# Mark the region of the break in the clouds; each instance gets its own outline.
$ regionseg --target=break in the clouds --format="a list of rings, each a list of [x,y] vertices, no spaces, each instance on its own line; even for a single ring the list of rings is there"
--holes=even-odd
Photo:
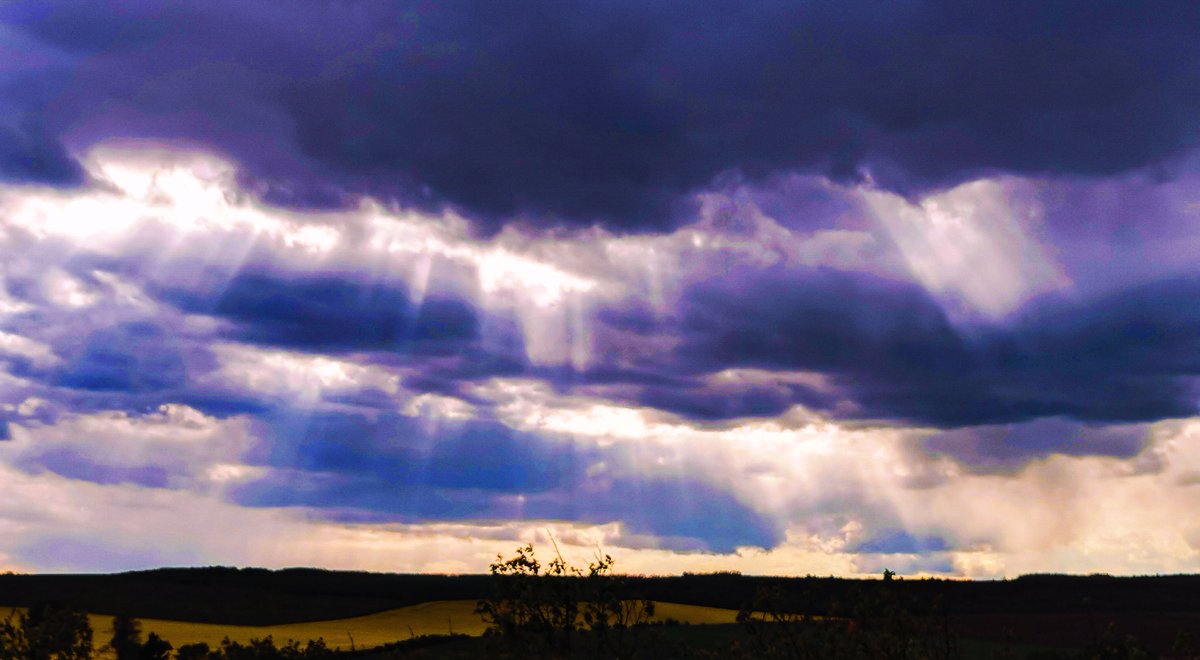
[[[884,11],[858,3],[536,3],[500,9],[487,3],[314,2],[294,5],[37,2],[0,6],[0,477],[0,566],[36,570],[108,570],[187,562],[474,571],[518,543],[555,539],[568,554],[605,547],[630,571],[718,570],[859,574],[883,569],[990,577],[1032,571],[1164,572],[1200,567],[1200,532],[1188,515],[1200,501],[1200,156],[1197,9],[1191,2],[1119,7],[1089,3],[900,3]]]

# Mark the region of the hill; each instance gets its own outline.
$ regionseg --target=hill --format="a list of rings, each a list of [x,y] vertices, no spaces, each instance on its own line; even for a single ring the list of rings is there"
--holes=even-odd
[[[350,618],[433,601],[475,600],[490,594],[493,583],[488,575],[416,575],[298,569],[272,570],[249,568],[210,567],[206,568],[172,568],[104,575],[0,575],[0,604],[22,606],[45,600],[63,601],[90,612],[105,614],[123,613],[142,618],[256,626]],[[899,580],[892,583],[914,613],[931,612],[939,606],[958,615],[986,614],[1200,612],[1200,576],[1184,575],[1128,577],[1049,575],[1033,575],[1003,581]],[[735,609],[751,601],[761,587],[777,587],[792,595],[797,608],[812,614],[826,614],[857,594],[882,587],[882,581],[821,577],[787,578],[718,573],[659,577],[629,577],[625,584],[631,595],[666,602]]]

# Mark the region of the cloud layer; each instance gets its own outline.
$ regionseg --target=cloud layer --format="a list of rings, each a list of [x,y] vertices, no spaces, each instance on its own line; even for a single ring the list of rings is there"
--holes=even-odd
[[[857,574],[883,569],[993,577],[1025,571],[1164,572],[1200,566],[1200,529],[1186,522],[1199,497],[1200,181],[1196,7],[1164,1],[1151,10],[1081,4],[902,3],[881,14],[871,5],[550,3],[499,12],[487,3],[311,3],[282,13],[266,6],[49,3],[0,6],[0,472],[11,493],[0,509],[0,566],[34,570],[110,570],[180,562],[476,571],[520,541],[557,539],[569,553],[614,547],[629,571],[715,570]]]
[[[511,217],[539,224],[589,224],[597,220],[622,229],[648,230],[685,222],[689,196],[722,176],[763,177],[797,170],[854,182],[868,176],[886,189],[912,194],[961,183],[987,173],[1104,175],[1171,163],[1200,138],[1194,119],[1200,106],[1200,80],[1194,68],[1196,8],[1187,2],[1160,2],[1152,9],[1063,2],[1034,6],[987,2],[907,2],[880,13],[872,3],[854,2],[830,6],[773,2],[638,3],[539,2],[502,10],[482,2],[416,2],[313,3],[283,11],[226,3],[165,7],[156,3],[126,2],[118,12],[97,3],[50,2],[5,8],[0,17],[23,55],[0,79],[9,99],[0,171],[9,179],[75,185],[84,177],[71,154],[106,136],[184,139],[213,145],[242,163],[255,191],[269,199],[302,205],[335,206],[366,192],[432,208],[446,202],[466,211],[492,230]]]

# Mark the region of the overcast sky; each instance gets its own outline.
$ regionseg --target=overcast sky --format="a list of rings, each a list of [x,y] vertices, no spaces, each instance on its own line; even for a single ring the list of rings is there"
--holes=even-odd
[[[0,532],[0,570],[94,571],[205,564],[482,572],[497,553],[554,539],[577,561],[608,551],[620,570],[647,573],[716,570],[787,574],[941,574],[990,578],[1038,571],[1149,573],[1200,571],[1200,3],[1183,2],[835,2],[468,2],[95,2],[0,2]]]

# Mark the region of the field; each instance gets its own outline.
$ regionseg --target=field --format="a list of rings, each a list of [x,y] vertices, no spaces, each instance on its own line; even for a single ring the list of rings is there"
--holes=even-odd
[[[1074,654],[1103,639],[1136,638],[1139,645],[1168,658],[1178,633],[1185,632],[1200,640],[1200,575],[1134,577],[1037,575],[1002,581],[904,580],[850,580],[828,577],[782,578],[718,573],[655,577],[623,576],[624,597],[645,597],[656,602],[656,619],[697,625],[656,627],[645,639],[655,639],[656,649],[728,649],[762,639],[746,626],[734,623],[737,607],[754,602],[759,593],[779,593],[782,611],[803,612],[849,631],[848,617],[892,611],[880,605],[898,604],[893,623],[937,631],[944,616],[965,660],[1013,659],[1056,649]],[[405,575],[294,569],[280,570],[211,568],[170,569],[110,575],[0,575],[0,603],[21,606],[56,600],[90,613],[98,649],[109,637],[113,613],[126,612],[141,620],[144,632],[154,632],[177,647],[201,641],[215,647],[225,637],[241,643],[270,635],[277,644],[321,638],[333,649],[357,651],[425,635],[468,635],[454,640],[425,640],[432,645],[420,651],[430,658],[479,657],[484,623],[472,612],[478,599],[491,597],[495,584],[489,575]],[[371,660],[372,654],[359,654],[356,660]]]
[[[148,618],[141,620],[144,634],[154,632],[177,647],[185,644],[204,642],[215,648],[225,636],[242,643],[269,635],[278,643],[291,639],[302,641],[321,638],[333,649],[368,648],[421,635],[456,633],[481,635],[486,626],[474,610],[476,601],[454,600],[429,602],[351,618],[265,626],[247,626],[202,623]],[[682,623],[699,624],[733,623],[737,614],[734,610],[664,602],[655,602],[655,620],[673,619]],[[113,616],[100,614],[89,614],[97,649],[107,641]],[[0,608],[0,611],[9,611],[13,608]]]

